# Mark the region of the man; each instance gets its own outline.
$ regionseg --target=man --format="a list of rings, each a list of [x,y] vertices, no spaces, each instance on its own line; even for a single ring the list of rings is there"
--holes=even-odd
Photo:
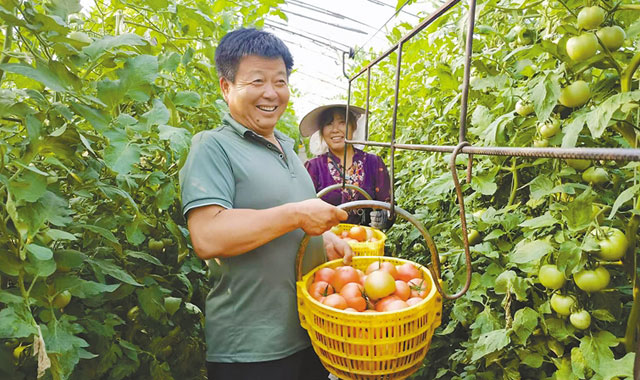
[[[347,213],[316,198],[313,183],[293,149],[294,141],[275,130],[275,124],[284,112],[289,100],[288,78],[293,65],[291,54],[281,40],[269,33],[253,29],[240,29],[223,36],[216,51],[216,65],[220,80],[220,88],[230,111],[219,128],[202,132],[194,136],[190,153],[180,175],[183,210],[196,254],[203,259],[216,259],[218,266],[206,304],[207,369],[211,380],[273,379],[281,380],[326,379],[328,374],[311,348],[308,336],[300,326],[297,313],[294,260],[303,234],[324,235],[313,239],[305,256],[306,270],[310,269],[326,260],[321,245],[323,241],[328,259],[343,257],[347,263],[353,255],[348,245],[327,230],[347,218]]]

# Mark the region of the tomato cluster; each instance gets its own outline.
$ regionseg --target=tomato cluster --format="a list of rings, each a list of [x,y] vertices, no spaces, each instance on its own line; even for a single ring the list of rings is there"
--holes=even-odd
[[[364,272],[350,266],[341,266],[334,268],[323,267],[317,270],[314,275],[314,279],[308,288],[309,294],[315,299],[323,304],[333,308],[347,311],[372,313],[399,310],[404,309],[422,302],[432,289],[429,281],[423,278],[421,271],[409,262],[397,266],[389,262],[377,261],[370,264]]]
[[[599,260],[612,261],[620,260],[626,253],[628,241],[623,232],[615,228],[609,227],[597,227],[591,232],[599,248],[594,254]],[[573,273],[573,280],[578,289],[589,294],[606,289],[610,282],[611,276],[609,271],[599,263],[594,265],[595,259],[590,257],[587,266]],[[588,311],[579,308],[577,299],[574,295],[555,292],[550,299],[551,308],[560,316],[570,316],[570,322],[576,329],[585,329],[589,327],[591,322],[591,317]],[[539,281],[545,288],[556,291],[560,290],[565,286],[567,279],[563,271],[553,264],[545,264],[540,267],[538,274]]]
[[[354,243],[363,242],[375,242],[379,240],[374,236],[373,228],[356,225],[347,230],[342,231],[336,226],[331,229],[331,231],[342,239],[348,242]]]

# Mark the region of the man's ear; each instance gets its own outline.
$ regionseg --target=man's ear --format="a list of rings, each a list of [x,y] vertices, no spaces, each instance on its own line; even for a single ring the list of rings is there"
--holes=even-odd
[[[232,85],[230,81],[223,77],[219,78],[219,83],[223,97],[225,101],[228,105],[228,95],[230,91],[231,85]]]

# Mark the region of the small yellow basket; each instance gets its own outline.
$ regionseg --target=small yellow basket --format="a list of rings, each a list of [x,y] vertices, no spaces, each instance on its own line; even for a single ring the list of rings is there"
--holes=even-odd
[[[384,249],[386,238],[386,236],[383,232],[376,228],[365,226],[361,226],[372,231],[374,236],[378,241],[372,242],[348,242],[354,253],[354,256],[384,256]],[[332,229],[341,233],[344,231],[349,231],[352,227],[357,226],[354,224],[339,224]]]
[[[342,260],[334,260],[316,268],[304,276],[297,284],[298,311],[302,327],[308,331],[314,349],[326,368],[334,375],[342,379],[359,380],[404,379],[419,369],[428,350],[434,331],[441,323],[442,299],[435,287],[432,276],[426,268],[415,264],[420,270],[423,277],[430,285],[430,292],[423,302],[402,310],[377,313],[361,313],[344,311],[328,307],[313,299],[307,289],[312,282],[316,271],[325,267],[333,268],[343,265]],[[351,264],[354,268],[364,270],[372,263],[380,260],[398,265],[412,261],[390,257],[361,257],[354,257]]]

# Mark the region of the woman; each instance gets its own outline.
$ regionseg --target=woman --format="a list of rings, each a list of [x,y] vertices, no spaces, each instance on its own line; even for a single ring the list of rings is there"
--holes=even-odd
[[[388,202],[390,198],[390,180],[387,169],[383,161],[379,156],[367,153],[351,145],[347,145],[346,166],[343,161],[345,157],[345,134],[348,139],[353,139],[354,131],[363,132],[362,127],[358,128],[357,120],[364,114],[364,109],[350,105],[348,121],[349,125],[347,136],[346,105],[334,104],[319,107],[308,113],[302,120],[300,124],[300,132],[302,136],[307,137],[312,136],[312,141],[320,142],[315,149],[320,155],[306,162],[305,166],[310,174],[317,192],[329,186],[336,184],[342,184],[344,168],[346,167],[346,183],[360,187],[364,190],[375,200]],[[367,199],[361,194],[351,189],[335,189],[321,198],[330,204],[337,205],[351,201]],[[350,213],[347,223],[366,225],[371,223],[370,212],[361,209]],[[375,226],[386,228],[386,221]],[[387,213],[378,213],[385,216]]]

